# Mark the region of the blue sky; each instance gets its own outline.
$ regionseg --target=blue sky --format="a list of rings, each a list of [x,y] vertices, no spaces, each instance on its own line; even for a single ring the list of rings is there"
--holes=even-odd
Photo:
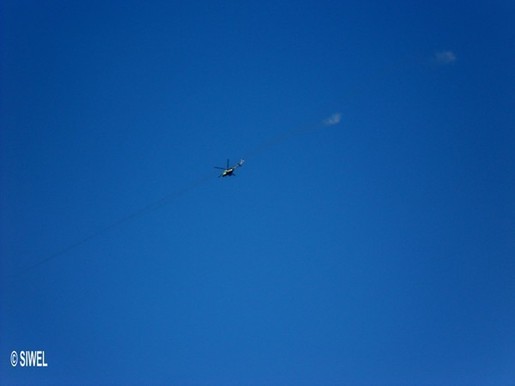
[[[0,382],[11,384],[275,384],[279,385],[378,384],[500,385],[513,383],[515,354],[515,155],[514,4],[508,1],[448,2],[241,2],[116,2],[2,1],[0,15]],[[8,359],[12,350],[45,350],[47,369],[12,367]],[[236,177],[219,179],[213,165],[223,165],[226,159],[247,161]],[[318,124],[336,111],[342,115],[340,124],[322,127]],[[165,205],[140,212],[165,197]]]

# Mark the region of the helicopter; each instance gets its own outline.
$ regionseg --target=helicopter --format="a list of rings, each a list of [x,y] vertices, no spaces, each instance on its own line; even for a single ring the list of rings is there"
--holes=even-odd
[[[229,167],[230,162],[228,158],[227,160],[227,163],[225,168],[223,167],[219,167],[215,166],[214,168],[223,170],[223,172],[218,176],[220,177],[235,176],[234,172],[236,168],[241,167],[245,161],[242,159],[236,164],[233,166]]]

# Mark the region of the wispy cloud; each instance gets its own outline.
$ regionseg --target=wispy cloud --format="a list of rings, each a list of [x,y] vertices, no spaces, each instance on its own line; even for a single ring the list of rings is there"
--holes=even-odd
[[[454,52],[450,50],[443,50],[445,51],[440,51],[436,52],[434,58],[437,63],[443,65],[451,64],[455,62],[457,58]]]
[[[341,114],[339,113],[335,113],[323,121],[325,125],[335,125],[339,123],[341,119]]]

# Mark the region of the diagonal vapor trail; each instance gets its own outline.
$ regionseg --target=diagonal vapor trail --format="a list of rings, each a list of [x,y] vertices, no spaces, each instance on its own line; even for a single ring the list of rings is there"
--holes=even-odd
[[[17,278],[69,252],[74,250],[109,231],[131,221],[133,221],[143,216],[148,213],[158,209],[166,205],[177,198],[185,194],[203,184],[213,177],[210,175],[197,179],[183,189],[177,190],[123,217],[107,225],[72,243],[32,265],[27,267],[17,274],[13,275],[13,278]]]
[[[158,200],[151,203],[101,228],[59,250],[27,267],[11,277],[17,278],[26,274],[45,264],[74,250],[104,234],[124,224],[137,219],[168,204],[172,201],[194,189],[202,185],[212,178],[212,175],[199,178],[182,189],[174,191]],[[280,133],[276,136],[269,139],[256,147],[247,154],[247,157],[253,157],[262,153],[269,148],[277,145],[295,136],[320,129],[324,127],[336,125],[341,122],[341,113],[336,113],[318,123],[290,130]]]
[[[341,122],[341,113],[334,113],[329,117],[319,122],[305,126],[298,127],[293,129],[282,132],[257,146],[246,154],[247,157],[253,157],[262,153],[270,148],[286,141],[293,137],[306,133],[320,129],[326,127],[335,125]]]

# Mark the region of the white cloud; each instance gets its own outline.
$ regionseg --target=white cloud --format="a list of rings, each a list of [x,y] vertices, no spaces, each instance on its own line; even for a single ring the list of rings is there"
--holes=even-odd
[[[450,64],[455,62],[457,58],[454,52],[450,50],[446,50],[444,51],[440,51],[435,53],[435,59],[438,64],[447,65],[445,64]]]
[[[328,118],[324,120],[324,124],[327,125],[334,125],[339,123],[341,119],[341,114],[339,113],[335,113]]]

